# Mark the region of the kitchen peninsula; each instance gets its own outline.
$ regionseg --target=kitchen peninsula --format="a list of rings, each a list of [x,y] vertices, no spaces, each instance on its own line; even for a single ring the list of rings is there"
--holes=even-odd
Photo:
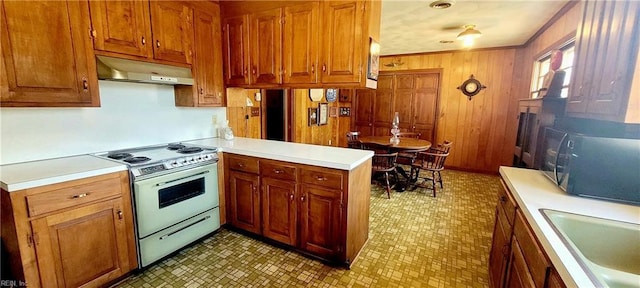
[[[130,194],[124,165],[87,155],[79,155],[70,157],[51,159],[0,166],[2,194],[2,239],[8,250],[13,273],[17,280],[26,280],[32,287],[39,287],[48,282],[104,285],[125,275],[136,267],[133,245],[134,231],[131,221]],[[250,211],[258,222],[257,234],[288,245],[300,252],[330,261],[348,265],[352,264],[368,238],[371,159],[373,152],[368,151],[237,137],[229,141],[217,138],[200,139],[182,143],[218,149],[222,165],[218,165],[220,194],[221,222],[246,230],[238,224],[245,220],[245,204],[249,203],[257,210]],[[65,243],[79,238],[96,243],[86,243],[88,247],[96,247],[110,255],[119,255],[116,263],[104,260],[99,269],[77,264],[62,270],[62,263],[82,263],[81,259],[66,259],[96,254],[91,252],[66,254],[43,246],[58,241],[56,247],[72,247],[74,243]],[[96,235],[78,225],[71,225],[74,237],[51,237],[44,224],[56,229],[63,229],[66,223],[77,223],[79,218],[93,217],[101,221],[104,231],[112,231],[117,242],[102,241],[104,237],[84,237],[85,232]],[[247,196],[241,181],[238,186],[230,185],[234,175],[249,174],[257,180]],[[274,212],[289,213],[290,220],[285,229],[281,229],[283,223],[274,223],[274,219],[283,219]],[[240,167],[233,159],[256,162],[259,166]],[[65,205],[47,205],[45,199],[58,199]],[[281,186],[292,185],[286,194],[282,192]],[[282,236],[286,231],[291,233],[285,242]],[[254,174],[240,171],[256,169]],[[92,273],[79,273],[89,268]],[[95,188],[95,194],[87,188]],[[40,169],[27,169],[36,166]]]

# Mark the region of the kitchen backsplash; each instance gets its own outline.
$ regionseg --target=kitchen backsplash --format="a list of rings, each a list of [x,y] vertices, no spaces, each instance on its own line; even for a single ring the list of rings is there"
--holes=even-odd
[[[91,108],[0,108],[0,125],[1,129],[0,150],[0,165],[98,152],[211,137],[217,137],[212,120],[214,114],[220,124],[226,122],[226,108],[189,108],[175,107],[173,87],[164,85],[100,81],[101,107]]]

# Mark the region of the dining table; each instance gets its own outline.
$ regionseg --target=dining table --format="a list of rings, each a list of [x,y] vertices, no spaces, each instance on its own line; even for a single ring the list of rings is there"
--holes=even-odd
[[[432,144],[431,142],[423,139],[409,138],[399,138],[399,142],[394,144],[390,140],[391,136],[361,136],[357,139],[362,143],[372,143],[380,145],[388,145],[390,151],[402,153],[403,151],[414,150],[426,150],[430,148]],[[397,166],[396,170],[408,181],[396,183],[395,190],[399,192],[404,191],[410,179],[408,179],[409,177],[402,167]]]

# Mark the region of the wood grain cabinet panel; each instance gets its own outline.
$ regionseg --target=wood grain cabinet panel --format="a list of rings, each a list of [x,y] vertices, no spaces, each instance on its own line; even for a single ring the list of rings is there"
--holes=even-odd
[[[151,24],[153,39],[153,51],[155,59],[187,64],[192,64],[193,48],[193,9],[187,2],[171,1],[150,1],[151,20]]]
[[[315,187],[311,185],[302,184],[300,200],[301,210],[300,241],[301,248],[323,258],[331,260],[336,260],[342,249],[340,245],[342,216],[342,192],[339,190],[333,190]]]
[[[247,85],[250,83],[249,68],[249,26],[248,14],[235,17],[231,17],[223,19],[223,38],[225,82],[228,85]]]
[[[282,243],[293,246],[297,245],[297,225],[298,227],[297,216],[298,212],[297,205],[298,200],[297,195],[296,183],[272,178],[262,178],[262,206],[263,234],[264,236]]]
[[[283,47],[283,61],[284,73],[283,83],[298,84],[318,83],[318,65],[320,33],[319,20],[319,2],[309,2],[284,8]]]
[[[229,178],[230,212],[231,216],[230,223],[234,226],[253,233],[258,234],[262,233],[260,209],[261,209],[260,185],[260,179],[258,175],[234,171],[229,171]]]
[[[175,102],[176,106],[196,107],[220,107],[225,105],[225,91],[223,75],[222,41],[220,15],[220,8],[217,3],[205,2],[200,2],[200,9],[194,9],[194,17],[193,26],[195,43],[194,50],[192,70],[194,75],[194,86],[177,86],[174,88],[175,92]]]
[[[132,204],[127,171],[114,173],[11,192],[1,190],[2,202],[2,237],[7,253],[11,269],[12,274],[18,280],[26,281],[30,287],[99,287],[108,285],[131,271],[137,267],[137,254],[135,245]],[[78,191],[85,191],[87,196],[76,198],[67,196],[77,195]]]
[[[282,84],[282,9],[272,9],[264,11],[253,13],[249,15],[250,23],[249,37],[250,41],[249,47],[251,47],[250,60],[251,66],[250,71],[252,84]]]
[[[127,250],[119,247],[127,247],[127,233],[133,233],[133,231],[127,231],[124,220],[122,199],[115,199],[34,220],[32,224],[33,233],[37,235],[36,248],[36,253],[42,257],[38,257],[38,265],[43,286],[71,287],[92,286],[98,286],[109,282],[128,272],[129,267]]]
[[[148,58],[153,58],[153,53],[150,22],[149,1],[89,1],[93,31],[94,49]]]
[[[354,121],[355,131],[359,131],[361,136],[369,136],[374,135],[373,128],[374,107],[376,99],[376,91],[371,89],[356,89],[355,91],[354,104],[352,110]]]
[[[0,24],[2,60],[0,66],[0,106],[100,106],[95,59],[90,34],[89,11],[88,2],[76,1],[1,1],[0,6]]]
[[[638,79],[638,63],[640,24],[640,4],[636,1],[584,1],[581,21],[577,31],[576,50],[576,60],[570,86],[566,110],[569,116],[629,123],[640,123],[640,118],[637,112],[637,106],[640,96],[631,89],[632,85],[640,83]]]
[[[362,27],[364,10],[364,2],[360,1],[322,1],[323,9],[323,20],[322,83],[355,83],[359,82],[363,72],[363,49],[363,31]]]

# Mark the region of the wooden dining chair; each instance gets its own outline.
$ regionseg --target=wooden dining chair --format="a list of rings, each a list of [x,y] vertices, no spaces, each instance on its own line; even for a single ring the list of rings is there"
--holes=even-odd
[[[447,140],[446,140],[442,143],[441,143],[434,147],[432,146],[429,150],[429,152],[435,152],[448,153],[452,145],[452,142]]]
[[[361,144],[358,138],[359,138],[360,132],[356,131],[351,131],[353,132],[347,132],[346,134],[347,140],[347,144],[349,148],[361,149]]]
[[[444,168],[445,161],[449,153],[447,152],[435,151],[431,150],[428,152],[419,152],[411,167],[410,179],[416,172],[416,181],[413,188],[420,187],[433,190],[433,197],[436,197],[437,187],[438,182],[440,186],[443,190],[442,178],[440,173]],[[422,184],[418,183],[421,170],[425,170],[426,174],[423,176],[424,180]],[[431,181],[431,188],[427,185],[427,181]]]
[[[387,193],[388,199],[390,199],[390,195],[391,187],[389,180],[389,175],[390,173],[394,175],[395,183],[399,182],[396,170],[397,165],[396,161],[398,153],[389,153],[387,154],[374,154],[372,161],[372,177],[375,177],[376,174],[384,173],[384,182]]]
[[[399,138],[413,138],[420,139],[421,135],[421,133],[413,132],[399,132],[398,135]]]

